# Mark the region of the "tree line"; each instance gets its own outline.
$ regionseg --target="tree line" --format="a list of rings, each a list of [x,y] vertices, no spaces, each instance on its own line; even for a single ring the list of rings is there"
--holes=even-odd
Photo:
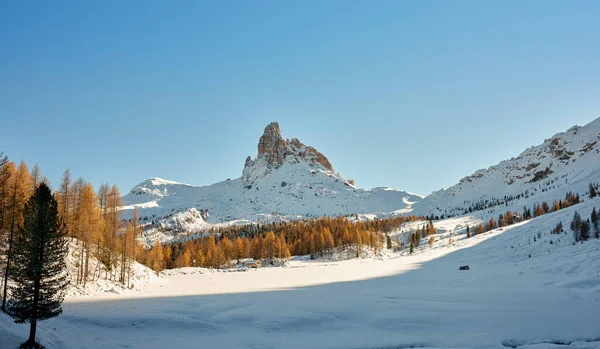
[[[387,233],[399,229],[403,223],[424,219],[424,217],[408,216],[381,218],[366,221],[352,220],[347,217],[325,217],[292,221],[223,227],[211,231],[198,238],[185,241],[179,241],[163,244],[155,242],[151,249],[142,251],[137,260],[158,272],[164,269],[184,267],[199,267],[218,268],[232,265],[248,258],[258,260],[267,259],[288,258],[292,255],[310,255],[312,259],[332,255],[337,252],[348,253],[359,258],[365,247],[369,247],[376,253],[383,248]],[[433,229],[432,223],[423,228],[423,232]]]
[[[73,179],[68,168],[62,176],[60,185],[52,197],[57,201],[59,217],[64,225],[68,236],[78,248],[76,267],[77,271],[71,277],[76,285],[85,286],[87,282],[103,277],[130,286],[131,262],[143,248],[137,244],[137,239],[143,230],[139,222],[137,212],[134,212],[133,219],[125,221],[121,217],[120,206],[122,206],[121,195],[117,186],[102,184],[96,192],[91,184],[81,178]],[[48,180],[43,176],[37,164],[30,170],[25,162],[21,161],[18,165],[3,155],[0,159],[0,260],[2,264],[3,275],[2,300],[6,303],[7,293],[7,282],[11,274],[12,250],[15,232],[24,224],[24,207],[26,202],[42,182],[50,187]],[[93,265],[89,261],[91,256],[100,262]]]
[[[576,242],[582,241],[587,241],[591,236],[593,231],[593,235],[596,239],[600,239],[600,211],[599,213],[594,206],[589,219],[583,220],[580,214],[576,211],[572,220],[570,224],[570,227],[573,232],[574,240]],[[555,233],[559,233],[558,228],[555,228]],[[563,223],[559,222],[561,230],[562,232],[562,224]]]
[[[499,215],[497,221],[492,216],[484,223],[480,223],[474,227],[467,226],[466,230],[467,238],[470,238],[471,236],[481,234],[495,229],[504,227],[530,219],[566,208],[579,203],[580,199],[580,195],[570,192],[566,192],[564,200],[553,201],[552,205],[548,205],[545,201],[540,204],[534,204],[532,208],[524,206],[521,214],[509,210],[504,213]]]

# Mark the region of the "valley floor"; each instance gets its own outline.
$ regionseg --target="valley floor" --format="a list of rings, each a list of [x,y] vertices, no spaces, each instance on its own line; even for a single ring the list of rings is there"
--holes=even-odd
[[[217,272],[195,273],[193,269],[168,272],[165,277],[142,286],[139,292],[119,295],[85,296],[69,296],[64,305],[64,314],[39,325],[39,340],[49,348],[318,348],[350,348],[354,349],[434,347],[439,348],[600,348],[600,241],[594,239],[574,246],[570,234],[550,235],[549,231],[560,219],[567,226],[574,209],[567,209],[501,230],[497,230],[468,239],[454,237],[452,246],[442,233],[433,248],[425,247],[413,256],[391,255],[381,259],[366,259],[332,262],[318,262],[297,258],[284,268],[267,268],[245,272]],[[28,326],[14,324],[5,315],[0,315],[0,348],[15,348],[27,337]],[[577,205],[583,217],[591,205]],[[460,265],[470,265],[470,271],[458,271]],[[534,243],[531,238],[539,232],[542,236]]]

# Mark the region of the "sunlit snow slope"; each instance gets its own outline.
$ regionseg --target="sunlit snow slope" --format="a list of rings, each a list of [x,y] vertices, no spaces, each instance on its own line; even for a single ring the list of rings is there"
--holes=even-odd
[[[486,169],[482,169],[462,179],[455,186],[435,192],[413,205],[413,213],[422,215],[449,216],[461,215],[470,210],[476,210],[498,206],[508,206],[512,208],[539,202],[557,200],[564,198],[564,194],[569,191],[583,195],[588,193],[589,183],[600,183],[600,118],[582,127],[574,126],[565,132],[557,134],[540,145],[529,148],[515,158],[503,161]]]

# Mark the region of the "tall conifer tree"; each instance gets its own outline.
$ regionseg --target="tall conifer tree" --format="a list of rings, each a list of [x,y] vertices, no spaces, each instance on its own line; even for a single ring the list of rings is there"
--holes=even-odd
[[[58,205],[49,188],[45,183],[41,183],[26,204],[24,211],[24,223],[15,235],[14,244],[14,260],[11,274],[14,284],[9,287],[11,296],[6,307],[6,313],[12,317],[16,323],[30,323],[30,331],[29,338],[20,348],[41,348],[39,344],[35,342],[37,321],[45,320],[57,316],[63,312],[61,306],[68,281],[65,259],[68,253],[68,242],[66,238],[67,233],[59,217]]]

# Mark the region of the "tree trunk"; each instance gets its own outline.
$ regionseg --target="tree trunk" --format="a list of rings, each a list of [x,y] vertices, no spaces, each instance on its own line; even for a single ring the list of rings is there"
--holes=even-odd
[[[7,259],[4,278],[4,282],[3,287],[4,287],[3,292],[2,304],[1,309],[4,310],[6,309],[7,289],[9,271],[12,251],[13,241],[13,229],[11,229],[11,232],[9,241],[9,245],[7,255]]]
[[[34,345],[36,336],[38,313],[38,308],[40,289],[41,280],[42,274],[42,268],[44,257],[45,238],[44,233],[46,222],[40,217],[38,222],[41,235],[39,240],[38,253],[38,259],[37,264],[35,267],[34,296],[31,316],[30,323],[30,334],[29,338],[27,342]]]
[[[84,253],[86,253],[86,243],[82,242],[81,254],[80,265],[80,270],[79,274],[80,274],[79,278],[81,283],[85,284],[84,275]]]
[[[87,286],[86,285],[89,273],[89,251],[90,247],[88,242],[88,245],[86,249],[85,265],[84,269],[83,282],[83,287]]]
[[[5,208],[4,201],[3,199],[5,195],[5,187],[3,184],[2,188],[2,192],[0,195],[0,232],[1,232],[4,226],[4,222],[5,212],[4,213]]]
[[[26,343],[24,344],[28,344],[32,347],[35,342],[37,326],[37,319],[35,319],[31,321],[30,326],[30,332],[29,337]]]

